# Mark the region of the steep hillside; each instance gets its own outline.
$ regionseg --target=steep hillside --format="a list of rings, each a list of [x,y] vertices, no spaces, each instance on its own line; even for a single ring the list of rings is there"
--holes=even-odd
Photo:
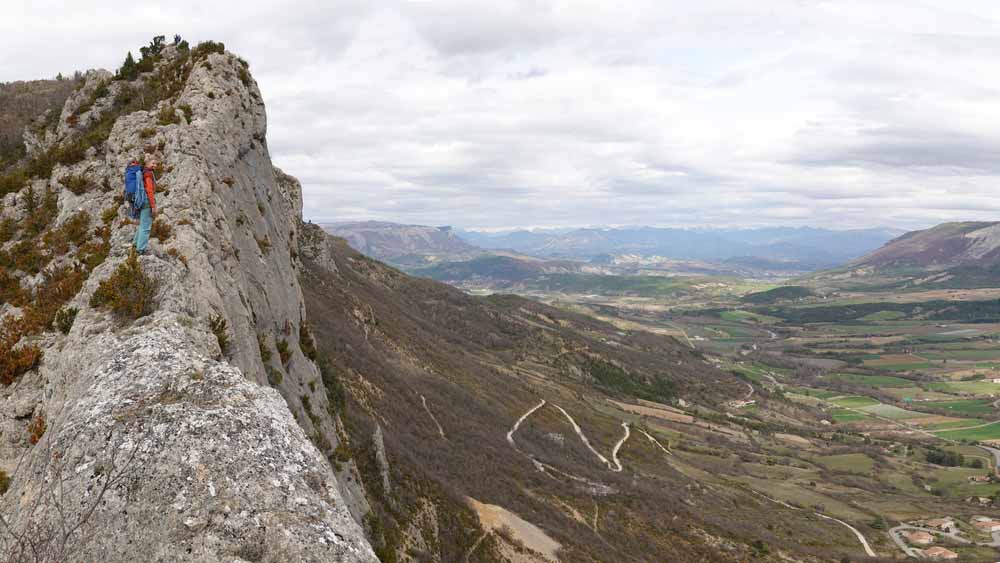
[[[42,127],[53,124],[59,117],[60,110],[74,88],[83,84],[78,80],[60,79],[62,80],[45,80],[23,81],[0,84],[0,141],[0,171],[10,163],[25,155],[23,137],[25,126],[41,117],[37,126]]]
[[[926,230],[910,232],[889,242],[882,247],[834,271],[817,274],[816,279],[824,281],[866,284],[884,287],[915,288],[932,288],[995,287],[1000,279],[1000,222],[962,222],[958,223],[945,223]]]
[[[870,266],[876,268],[911,267],[931,269],[941,269],[964,266],[990,266],[1000,263],[1000,223],[976,222],[945,223],[926,230],[910,232],[891,241],[881,248],[851,263],[859,267]]]
[[[623,332],[605,323],[513,296],[472,297],[446,285],[406,275],[351,250],[346,243],[309,226],[303,233],[301,281],[327,386],[346,403],[344,459],[357,459],[372,511],[365,526],[382,561],[544,561],[546,552],[561,561],[661,561],[833,560],[859,551],[856,539],[842,527],[772,503],[731,478],[741,459],[760,459],[761,450],[752,434],[776,431],[788,422],[727,415],[731,401],[746,397],[747,383],[718,369],[677,340],[641,332]],[[510,529],[489,531],[497,518]]]
[[[423,265],[444,260],[463,260],[482,254],[482,250],[469,244],[457,236],[450,227],[433,227],[414,225],[409,225],[372,221],[360,222],[331,223],[319,225],[331,234],[345,238],[353,248],[366,255],[385,261],[401,265]]]
[[[375,561],[374,553],[354,519],[350,464],[336,474],[329,461],[338,445],[336,409],[330,406],[313,361],[295,254],[301,219],[299,183],[272,167],[266,144],[266,119],[260,93],[244,62],[216,43],[165,45],[158,39],[135,68],[117,79],[108,71],[90,71],[56,118],[28,128],[25,157],[0,174],[0,383],[0,493],[5,533],[0,536],[0,554],[8,561]],[[151,252],[141,257],[129,256],[135,225],[124,216],[119,192],[124,165],[136,157],[160,159],[158,206]]]

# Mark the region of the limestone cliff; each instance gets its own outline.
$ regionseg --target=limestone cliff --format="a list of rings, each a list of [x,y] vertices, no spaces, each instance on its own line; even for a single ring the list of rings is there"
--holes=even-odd
[[[72,561],[375,561],[375,557],[350,509],[360,516],[355,496],[327,461],[337,446],[337,413],[330,406],[316,365],[298,277],[297,255],[302,203],[299,182],[272,166],[266,143],[266,116],[260,93],[244,62],[216,45],[189,51],[167,46],[155,59],[155,66],[134,80],[114,80],[106,71],[91,71],[63,108],[57,126],[26,133],[29,160],[24,185],[3,197],[0,218],[13,229],[2,248],[11,267],[5,275],[14,297],[0,299],[0,313],[8,334],[43,307],[38,300],[57,274],[81,276],[60,311],[59,331],[51,323],[19,335],[21,347],[38,347],[42,360],[0,391],[0,467],[11,479],[0,505],[7,532],[0,537],[0,553],[28,556],[33,550],[46,550]],[[131,158],[160,158],[157,237],[140,261],[142,270],[158,283],[150,314],[124,321],[91,304],[95,290],[126,261],[134,228],[118,205],[122,170]],[[53,211],[50,224],[32,229],[38,197]],[[82,233],[68,242],[58,237],[83,224]],[[37,250],[39,261],[21,268],[24,257]]]

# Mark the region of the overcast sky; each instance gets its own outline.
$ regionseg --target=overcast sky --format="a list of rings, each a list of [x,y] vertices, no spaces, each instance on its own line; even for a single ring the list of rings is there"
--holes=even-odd
[[[315,221],[370,219],[465,227],[513,227],[606,225],[713,226],[807,225],[840,228],[878,226],[916,228],[948,220],[1000,219],[1000,3],[993,0],[847,0],[379,1],[170,1],[158,6],[141,2],[67,2],[4,0],[0,24],[0,81],[50,76],[80,68],[116,68],[129,48],[135,52],[154,35],[180,33],[192,42],[215,38],[248,60],[268,105],[270,150],[276,164],[303,181],[307,217]]]

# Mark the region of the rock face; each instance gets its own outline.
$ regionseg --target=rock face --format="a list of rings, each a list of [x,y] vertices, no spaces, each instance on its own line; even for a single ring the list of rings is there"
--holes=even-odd
[[[57,164],[49,178],[34,178],[30,184],[37,194],[48,188],[58,193],[57,226],[82,211],[109,220],[111,251],[68,304],[80,310],[67,335],[50,330],[29,339],[45,353],[41,365],[2,390],[0,416],[0,468],[12,477],[0,508],[13,533],[0,539],[2,553],[24,553],[32,541],[76,561],[376,561],[360,527],[351,517],[328,459],[337,444],[337,413],[330,407],[313,354],[297,272],[302,199],[298,182],[272,166],[265,142],[266,116],[259,92],[241,59],[220,51],[196,57],[168,46],[156,68],[170,66],[183,83],[176,94],[149,110],[117,116],[104,145],[89,148],[84,159],[68,166]],[[125,324],[88,305],[95,290],[126,259],[134,229],[116,207],[124,165],[139,156],[160,158],[158,220],[172,232],[153,240],[141,267],[160,283],[153,314]],[[98,126],[129,89],[151,83],[151,72],[132,85],[98,70],[87,74],[85,85],[66,102],[59,126],[31,139],[29,148],[34,154],[77,138],[81,129]],[[5,197],[0,218],[26,219],[25,190]],[[61,185],[69,176],[85,177],[94,188],[75,193]],[[45,272],[21,278],[22,287],[33,287]],[[60,256],[47,267],[74,263],[72,257]],[[19,315],[17,308],[4,304],[0,316]],[[104,87],[108,93],[86,105]]]

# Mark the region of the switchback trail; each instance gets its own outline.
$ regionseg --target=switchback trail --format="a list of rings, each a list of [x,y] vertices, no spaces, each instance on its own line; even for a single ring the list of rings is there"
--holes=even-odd
[[[570,414],[561,407],[557,405],[553,405],[566,417],[585,446],[610,469],[614,469],[610,461],[593,447],[588,439],[584,434],[579,426]],[[620,467],[617,471],[621,471]]]
[[[568,473],[557,468],[551,465],[540,461],[530,454],[523,452],[517,445],[513,437],[515,433],[523,422],[532,414],[547,404],[547,400],[542,400],[536,405],[523,414],[515,423],[511,429],[507,434],[507,440],[511,446],[516,451],[530,460],[537,470],[554,479],[554,474],[558,474],[575,481],[583,484],[590,489],[593,494],[609,494],[615,490],[610,486]]]
[[[546,400],[541,400],[539,404],[525,412],[515,423],[511,429],[507,434],[507,439],[511,446],[515,447],[516,450],[517,447],[513,439],[513,435],[524,421],[526,419],[532,414],[546,404]]]
[[[612,453],[612,460],[616,467],[612,469],[613,471],[620,472],[624,470],[618,457],[620,449],[630,436],[630,426],[628,422],[621,422],[625,432],[623,437],[615,444]]]

